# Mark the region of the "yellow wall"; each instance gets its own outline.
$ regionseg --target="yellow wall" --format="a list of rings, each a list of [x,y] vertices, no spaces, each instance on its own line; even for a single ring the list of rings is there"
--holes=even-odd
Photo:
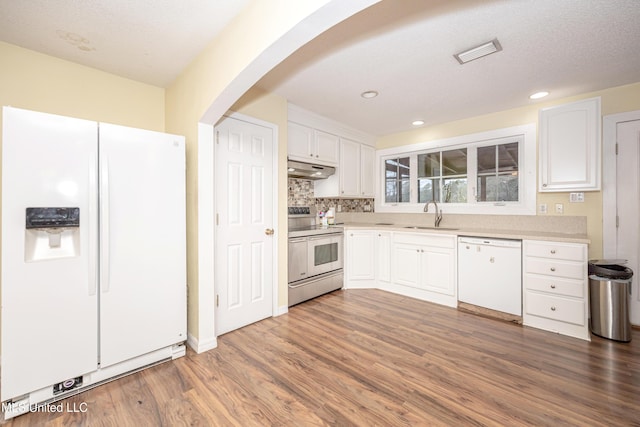
[[[258,88],[252,88],[235,104],[231,107],[232,111],[244,114],[274,124],[278,126],[278,165],[284,165],[287,161],[287,100],[276,95],[268,93]],[[287,281],[287,220],[287,173],[285,167],[278,167],[276,172],[278,177],[278,194],[277,200],[278,220],[276,230],[278,238],[278,282],[279,296],[278,307],[287,306],[287,296],[288,292]]]
[[[120,77],[91,68],[42,54],[0,41],[0,105],[10,105],[14,107],[152,130],[157,131],[165,131],[165,90],[160,88]]]
[[[212,124],[221,117],[208,113],[214,103],[220,115],[228,109],[254,84],[244,72],[248,67],[255,66],[255,60],[267,49],[308,16],[331,0],[312,0],[291,2],[286,0],[253,0],[198,56],[166,90],[166,131],[186,136],[187,151],[187,246],[188,262],[187,271],[189,291],[188,328],[190,335],[200,339],[198,320],[199,313],[198,302],[199,279],[198,274],[198,195],[198,154],[197,150],[198,134],[198,123],[207,115],[205,123]]]
[[[441,139],[519,125],[538,122],[538,113],[539,109],[597,96],[601,97],[601,112],[602,116],[640,109],[640,83],[630,84],[568,98],[545,102],[537,102],[525,107],[498,112],[490,114],[413,130],[407,132],[389,135],[379,138],[376,143],[376,148],[381,149]],[[561,202],[564,206],[564,215],[587,216],[588,235],[591,240],[589,254],[590,258],[601,258],[603,248],[602,222],[602,192],[585,192],[585,203],[569,203],[569,193],[537,193],[537,204],[546,203],[548,207],[549,215],[555,215],[554,205]]]

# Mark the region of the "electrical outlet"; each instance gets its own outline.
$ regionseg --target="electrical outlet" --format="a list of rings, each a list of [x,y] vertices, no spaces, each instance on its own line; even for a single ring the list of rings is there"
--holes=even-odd
[[[556,203],[555,206],[555,212],[558,214],[563,214],[564,212],[564,208],[562,203]]]
[[[546,214],[548,213],[547,209],[547,205],[546,203],[542,203],[541,205],[540,203],[538,210],[540,214]]]
[[[342,207],[339,203],[337,206],[337,212],[342,212]]]

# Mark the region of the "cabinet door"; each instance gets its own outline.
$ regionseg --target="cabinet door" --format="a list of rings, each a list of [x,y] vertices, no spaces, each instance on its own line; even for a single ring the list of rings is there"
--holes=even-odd
[[[600,98],[594,98],[540,110],[540,174],[539,191],[573,191],[600,190],[600,153],[601,149],[600,124]]]
[[[375,245],[376,249],[376,278],[378,281],[389,282],[391,281],[391,232],[377,232]]]
[[[316,161],[320,163],[334,166],[338,165],[339,159],[339,137],[328,133],[317,130],[315,130],[314,133],[315,140],[313,145],[314,149],[313,151]]]
[[[360,197],[360,143],[345,139],[340,139],[340,196],[347,197],[347,196],[356,197]]]
[[[456,281],[455,274],[454,251],[450,249],[427,247],[422,247],[420,255],[420,287],[423,289],[448,295],[455,295],[455,285]]]
[[[288,122],[288,157],[296,160],[309,162],[314,161],[315,157],[312,151],[312,143],[313,131],[311,128],[297,124],[298,123]]]
[[[419,276],[421,257],[420,248],[419,246],[403,243],[393,243],[393,282],[398,284],[417,288],[421,288]]]
[[[375,174],[374,176],[375,164],[375,148],[362,144],[360,148],[360,158],[361,180],[360,185],[361,195],[364,197],[374,197],[374,189],[375,187],[374,182]]]
[[[375,238],[374,240],[375,233],[372,231],[349,231],[346,237],[347,251],[347,280],[375,280]]]

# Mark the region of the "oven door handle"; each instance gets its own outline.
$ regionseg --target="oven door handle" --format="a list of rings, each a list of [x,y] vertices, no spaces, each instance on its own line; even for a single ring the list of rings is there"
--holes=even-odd
[[[309,241],[326,240],[338,237],[339,236],[341,236],[341,233],[332,233],[328,234],[324,234],[319,236],[309,237]]]
[[[288,239],[288,242],[291,243],[300,243],[308,241],[308,238],[306,237],[302,237],[304,238],[298,238]]]

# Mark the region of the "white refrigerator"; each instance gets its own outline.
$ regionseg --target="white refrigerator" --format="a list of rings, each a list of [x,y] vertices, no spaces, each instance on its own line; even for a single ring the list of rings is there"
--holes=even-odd
[[[13,108],[3,107],[2,184],[1,363],[0,398],[7,419],[41,402],[57,400],[80,390],[149,365],[184,355],[186,336],[186,273],[185,152],[184,137]]]

